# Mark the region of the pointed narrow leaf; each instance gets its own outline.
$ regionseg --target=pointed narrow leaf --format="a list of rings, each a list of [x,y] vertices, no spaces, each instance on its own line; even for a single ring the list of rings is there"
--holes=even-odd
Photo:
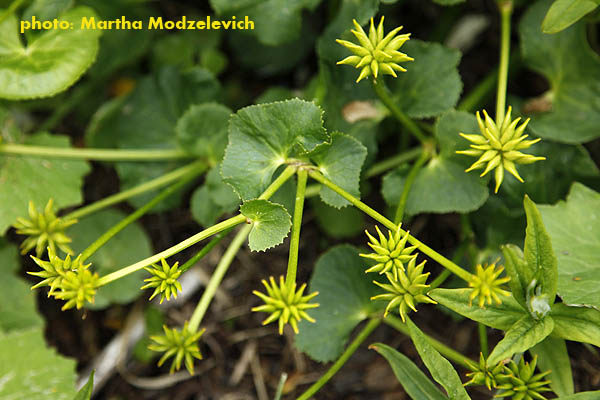
[[[380,343],[376,343],[369,346],[384,357],[389,363],[392,368],[395,375],[409,396],[414,400],[449,400],[410,359],[387,345]]]
[[[245,202],[240,208],[240,212],[246,217],[252,221],[253,226],[249,236],[249,246],[252,251],[263,251],[281,244],[289,232],[291,225],[291,219],[289,214],[283,206],[266,200],[257,199]]]
[[[554,323],[551,317],[547,316],[539,320],[534,320],[531,316],[527,315],[518,320],[506,333],[504,338],[499,342],[488,357],[487,362],[487,366],[495,366],[501,361],[511,357],[516,353],[524,352],[546,338],[551,333],[554,328]]]
[[[76,395],[73,400],[90,400],[92,395],[93,390],[94,372],[95,371],[92,371],[89,378],[88,379],[87,383],[80,389]]]
[[[496,329],[507,330],[522,317],[527,315],[527,312],[511,297],[500,296],[502,300],[502,304],[498,305],[494,303],[484,309],[480,308],[475,304],[471,305],[469,299],[472,289],[435,289],[429,292],[429,296],[442,305],[468,318]]]
[[[600,311],[591,308],[579,307],[570,307],[562,303],[553,304],[551,315],[555,322],[555,326],[553,335],[569,340],[587,343],[600,347]]]
[[[566,345],[565,340],[549,336],[529,350],[533,355],[538,355],[538,366],[540,371],[552,370],[548,377],[550,381],[550,387],[558,396],[566,396],[574,393],[573,376],[569,357]],[[554,320],[556,329],[557,320]]]
[[[526,195],[524,201],[524,205],[527,218],[527,222],[526,235],[524,247],[524,257],[528,267],[524,272],[525,280],[531,282],[532,278],[537,280],[536,287],[541,288],[541,295],[546,296],[550,306],[553,304],[556,295],[558,275],[557,262],[552,246],[551,240],[544,226],[541,215],[533,201]]]
[[[590,0],[556,0],[549,9],[542,23],[542,29],[544,33],[551,34],[559,32],[567,28],[587,14],[594,10],[598,5],[598,3]]]
[[[524,272],[527,268],[523,253],[520,248],[514,245],[509,244],[501,247],[504,257],[504,264],[507,274],[510,279],[509,284],[512,294],[515,299],[523,308],[527,308],[526,301],[526,297],[528,282],[524,276]]]
[[[444,387],[449,397],[454,400],[470,399],[457,373],[448,360],[441,356],[437,350],[430,344],[427,338],[415,324],[408,318],[407,323],[411,337],[416,348],[423,361],[434,379]]]

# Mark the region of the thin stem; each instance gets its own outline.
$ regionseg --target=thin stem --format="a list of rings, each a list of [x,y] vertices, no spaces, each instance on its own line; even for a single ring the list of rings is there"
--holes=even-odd
[[[425,142],[428,138],[426,136],[415,122],[403,113],[402,111],[392,98],[382,79],[377,80],[372,80],[374,90],[379,98],[397,120],[417,139],[421,142]]]
[[[489,354],[488,342],[487,331],[486,326],[481,323],[478,323],[478,331],[481,350],[481,354],[482,353],[484,358],[487,359]]]
[[[473,362],[467,357],[458,352],[437,340],[424,333],[431,345],[446,358],[466,368],[469,368],[469,361]],[[405,335],[410,337],[410,333],[407,326],[398,318],[392,314],[388,314],[388,316],[382,321]]]
[[[364,175],[365,178],[370,178],[378,175],[397,166],[401,165],[405,163],[413,160],[419,157],[423,151],[423,147],[419,146],[406,151],[397,155],[381,161],[372,165],[369,169],[367,169]]]
[[[147,203],[120,221],[109,229],[84,250],[81,255],[83,262],[88,258],[111,239],[125,228],[148,212],[158,204],[178,190],[196,176],[195,174],[189,174],[183,179],[160,192],[160,193]]]
[[[196,332],[224,276],[235,257],[238,251],[241,247],[246,239],[252,228],[252,225],[246,225],[238,232],[221,258],[215,270],[212,275],[206,288],[191,317],[189,325],[191,331]]]
[[[496,122],[501,124],[504,119],[504,116],[506,108],[506,98],[509,60],[510,46],[511,13],[512,15],[513,5],[512,0],[502,0],[498,3],[501,16],[501,36],[500,61],[498,75],[497,97],[496,112]]]
[[[470,91],[468,95],[464,97],[457,107],[457,110],[470,112],[475,111],[478,107],[492,92],[496,84],[498,77],[498,68],[496,67]]]
[[[100,161],[143,161],[150,162],[164,160],[186,159],[195,158],[196,156],[176,149],[154,150],[102,149],[76,148],[63,148],[14,144],[5,143],[7,144],[0,144],[0,153],[5,154],[35,156],[50,158],[82,159]]]
[[[372,332],[376,328],[381,324],[381,318],[371,318],[368,322],[362,329],[342,354],[321,378],[307,389],[304,393],[297,398],[297,400],[308,400],[330,380],[353,354]]]
[[[271,184],[257,199],[267,199],[271,197],[289,178],[295,174],[296,170],[296,166],[288,166]]]
[[[430,284],[429,290],[432,290],[438,287],[445,282],[447,278],[451,275],[451,273],[448,269],[444,269]]]
[[[159,253],[131,265],[122,268],[98,279],[97,285],[102,286],[127,275],[137,271],[151,264],[158,262],[163,258],[167,258],[213,235],[247,221],[246,217],[242,214],[235,216],[210,227],[183,241]],[[295,172],[295,167],[290,166],[275,180],[271,184],[259,198],[262,199],[267,199],[275,193]]]
[[[223,239],[230,233],[233,228],[229,228],[215,235],[208,244],[206,244],[203,248],[180,267],[182,273],[188,270],[192,267],[201,259],[205,256]]]
[[[285,373],[282,373],[278,384],[274,398],[274,400],[281,400],[281,399],[283,392],[284,387],[288,377],[287,373],[283,372]]]
[[[16,11],[24,1],[25,0],[14,0],[5,10],[1,15],[0,13],[0,23],[3,23],[2,22]]]
[[[316,170],[310,170],[309,174],[312,178],[336,192],[360,210],[382,224],[390,230],[395,231],[399,228],[391,221],[332,182]],[[444,267],[448,269],[453,273],[468,282],[472,280],[472,274],[463,269],[459,266],[420,241],[410,234],[408,240],[412,245],[417,245],[420,251],[424,253]],[[400,229],[401,233],[405,235],[406,231]]]
[[[193,172],[200,173],[204,171],[207,167],[205,162],[201,161],[197,161],[180,168],[179,168],[159,177],[124,191],[117,193],[85,206],[63,216],[64,219],[79,219],[100,210],[141,194],[160,188]]]
[[[426,151],[422,151],[419,158],[412,167],[409,172],[405,181],[401,196],[397,206],[394,221],[395,224],[401,224],[404,214],[405,207],[407,202],[411,187],[416,178],[418,173],[421,169],[424,164],[430,157],[430,153]]]
[[[98,286],[102,286],[135,272],[147,266],[157,262],[164,258],[167,258],[211,236],[241,223],[246,221],[246,217],[240,213],[239,215],[235,216],[204,230],[193,236],[159,253],[133,264],[101,277],[97,282]]]
[[[288,265],[286,279],[286,285],[291,289],[296,281],[296,275],[297,271],[299,247],[300,233],[302,221],[304,202],[307,179],[307,170],[302,168],[297,171],[297,187],[294,210],[292,232],[290,241]]]

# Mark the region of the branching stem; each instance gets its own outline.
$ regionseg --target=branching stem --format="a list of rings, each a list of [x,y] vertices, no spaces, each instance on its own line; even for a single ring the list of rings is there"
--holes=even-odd
[[[357,208],[374,219],[379,222],[391,231],[396,231],[397,227],[394,223],[364,203],[347,192],[325,177],[319,172],[315,170],[310,170],[309,174],[312,178],[333,190],[347,200]],[[462,279],[468,282],[472,281],[472,274],[463,269],[450,260],[429,247],[411,235],[407,239],[412,245],[417,245],[420,251],[421,251]],[[402,235],[407,232],[401,229]]]
[[[139,185],[104,198],[88,205],[75,210],[63,216],[64,219],[79,219],[120,202],[167,185],[184,177],[189,174],[198,175],[206,170],[207,167],[205,161],[197,161],[187,165]]]
[[[307,178],[307,173],[306,169],[300,168],[297,173],[297,189],[295,201],[292,230],[290,242],[288,263],[286,279],[286,285],[291,289],[296,280],[298,261],[299,245],[304,203]]]

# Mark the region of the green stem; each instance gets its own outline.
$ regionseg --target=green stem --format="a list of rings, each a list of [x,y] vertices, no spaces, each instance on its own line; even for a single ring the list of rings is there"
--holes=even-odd
[[[430,157],[430,153],[426,151],[422,151],[420,156],[418,160],[414,164],[409,172],[404,184],[400,199],[397,206],[394,221],[395,224],[400,224],[402,221],[406,204],[407,202],[411,187],[416,178],[418,173],[421,169],[424,164]]]
[[[286,381],[288,377],[287,373],[283,372],[285,373],[282,373],[278,384],[274,398],[274,400],[281,400]]]
[[[120,269],[114,272],[101,277],[98,281],[98,286],[102,286],[135,272],[147,266],[157,262],[164,258],[167,258],[211,236],[241,223],[246,221],[246,217],[241,214],[235,216],[204,230],[181,242],[159,253],[133,264]]]
[[[392,98],[382,79],[377,80],[372,80],[374,90],[379,98],[397,120],[417,139],[421,142],[425,142],[428,138],[426,136],[415,122],[403,113],[402,111]]]
[[[192,163],[149,181],[129,189],[107,197],[83,207],[63,216],[64,219],[79,219],[100,210],[141,194],[160,188],[193,172],[200,173],[204,171],[207,167],[205,162],[201,161],[197,161]]]
[[[228,269],[252,228],[251,224],[245,226],[238,232],[221,258],[216,268],[211,277],[207,286],[190,319],[189,327],[192,332],[196,332],[224,276]]]
[[[208,244],[207,244],[197,253],[181,266],[180,269],[182,273],[185,272],[195,265],[198,261],[208,254],[216,245],[230,233],[233,228],[229,228],[215,235]]]
[[[513,4],[512,0],[499,0],[499,9],[501,16],[501,36],[500,61],[498,75],[497,95],[496,114],[496,123],[501,124],[504,118],[506,107],[506,99],[510,45],[510,38],[511,16],[513,8]]]
[[[498,77],[498,68],[494,68],[491,72],[472,89],[467,96],[464,97],[457,107],[457,110],[470,112],[475,111],[478,107],[492,92],[496,84]]]
[[[382,224],[391,231],[396,231],[398,227],[391,221],[332,182],[316,170],[310,170],[309,174],[312,178],[336,192],[360,210]],[[472,279],[472,274],[463,269],[450,260],[429,247],[410,234],[408,240],[412,245],[417,245],[420,251],[424,253],[444,267],[448,269],[453,273],[469,283]],[[407,232],[400,228],[401,233],[404,234]]]
[[[4,11],[0,16],[0,23],[3,23],[2,22],[16,11],[24,1],[25,0],[14,0]]]
[[[0,153],[5,154],[35,156],[53,158],[82,159],[100,161],[145,161],[150,162],[162,160],[186,159],[195,158],[196,156],[176,149],[154,150],[102,149],[76,148],[61,148],[15,144],[0,144]]]
[[[430,284],[429,290],[432,290],[438,287],[445,282],[447,278],[451,275],[451,273],[448,269],[444,269]]]
[[[364,172],[364,178],[367,179],[381,174],[395,167],[418,158],[424,149],[420,146],[414,148],[374,164]],[[321,187],[319,184],[313,184],[306,187],[305,197],[312,197],[318,195]]]
[[[381,318],[371,318],[368,322],[362,329],[342,354],[321,378],[312,385],[301,395],[296,400],[308,400],[330,380],[353,354],[372,332],[376,328],[378,327],[381,322]]]
[[[423,147],[419,146],[397,155],[381,161],[374,164],[368,169],[366,171],[364,175],[365,178],[370,178],[378,175],[397,166],[401,165],[405,163],[413,160],[419,157],[423,151]]]
[[[489,354],[488,342],[486,326],[481,323],[478,323],[478,331],[481,350],[481,354],[482,353],[484,358],[487,359]]]
[[[296,279],[298,260],[300,233],[302,221],[304,203],[307,178],[307,170],[302,168],[297,171],[297,189],[295,201],[292,230],[290,242],[288,263],[286,279],[286,285],[291,289],[295,283]]]
[[[151,264],[158,262],[163,258],[167,258],[213,235],[247,221],[244,215],[240,214],[210,227],[183,241],[159,253],[131,265],[122,268],[114,272],[98,278],[97,286],[102,286],[139,270]],[[262,199],[267,199],[275,193],[295,172],[296,168],[291,166],[286,168],[280,176],[271,183],[271,184],[259,198]]]
[[[469,368],[469,361],[473,362],[467,357],[458,352],[439,341],[425,334],[428,340],[433,347],[446,358],[451,360],[460,365],[466,368]],[[388,314],[388,316],[382,320],[388,325],[399,331],[405,335],[410,337],[410,333],[407,326],[398,318],[392,314]]]
[[[82,261],[87,259],[117,234],[125,228],[148,212],[159,203],[174,193],[196,176],[195,174],[188,174],[185,178],[161,191],[158,195],[141,207],[120,221],[109,229],[91,244],[81,253]]]

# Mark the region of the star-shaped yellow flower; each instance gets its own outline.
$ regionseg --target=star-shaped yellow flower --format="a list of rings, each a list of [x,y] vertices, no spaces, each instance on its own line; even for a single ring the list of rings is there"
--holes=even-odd
[[[369,76],[373,76],[376,80],[380,73],[391,75],[396,78],[396,71],[407,71],[397,63],[411,61],[415,60],[404,53],[397,51],[404,43],[410,39],[410,33],[395,36],[403,28],[401,26],[391,31],[384,38],[384,29],[383,27],[384,17],[382,17],[376,30],[372,17],[368,36],[357,21],[353,20],[356,30],[350,30],[358,40],[359,45],[346,40],[336,39],[337,43],[342,45],[351,51],[354,54],[342,60],[336,64],[344,64],[353,66],[362,69],[356,83]]]

